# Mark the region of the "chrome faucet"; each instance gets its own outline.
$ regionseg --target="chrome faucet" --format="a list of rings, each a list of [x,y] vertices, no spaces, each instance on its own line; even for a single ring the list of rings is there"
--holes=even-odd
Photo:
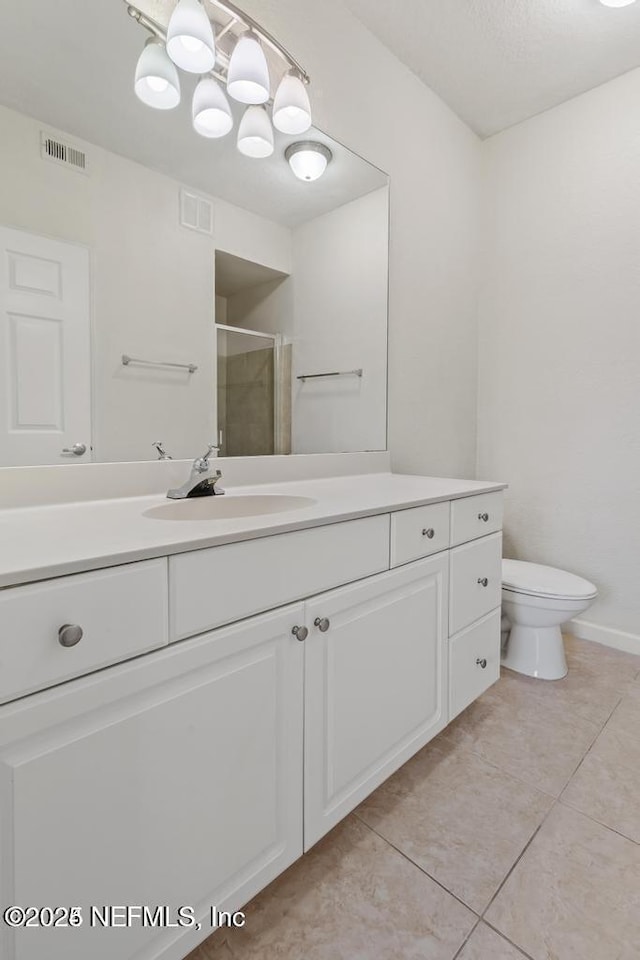
[[[188,480],[180,488],[170,489],[167,493],[167,497],[173,499],[182,499],[206,496],[223,495],[226,491],[216,486],[222,475],[220,470],[213,470],[209,460],[211,453],[220,449],[216,445],[210,445],[204,455],[194,460]]]

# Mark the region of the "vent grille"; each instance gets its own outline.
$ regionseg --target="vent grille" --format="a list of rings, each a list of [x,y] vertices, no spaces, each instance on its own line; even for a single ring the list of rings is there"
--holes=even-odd
[[[44,159],[74,169],[79,172],[88,173],[88,159],[86,153],[71,144],[49,134],[43,131],[41,135],[41,154]]]
[[[212,202],[208,199],[192,192],[182,189],[180,193],[180,222],[182,226],[195,231],[209,235],[213,234],[213,226],[214,214]]]

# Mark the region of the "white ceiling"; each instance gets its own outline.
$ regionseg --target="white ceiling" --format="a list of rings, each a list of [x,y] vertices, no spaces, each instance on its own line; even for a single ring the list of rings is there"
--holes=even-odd
[[[603,6],[598,0],[403,0],[392,4],[381,0],[344,0],[348,8],[483,138],[550,108],[640,65],[640,2],[616,9]]]
[[[192,130],[190,111],[191,94],[197,78],[181,73],[182,103],[174,111],[155,111],[141,104],[133,92],[134,70],[148,33],[128,16],[126,5],[120,0],[18,0],[3,3],[0,21],[0,103],[31,116],[52,127],[122,155],[168,175],[188,185],[292,228],[386,184],[386,175],[320,131],[312,129],[305,137],[329,144],[335,158],[321,179],[310,184],[296,180],[284,158],[285,147],[297,138],[276,133],[276,152],[268,161],[245,158],[236,149],[233,133],[222,140],[205,140]],[[160,21],[166,21],[177,0],[140,0],[139,5]]]

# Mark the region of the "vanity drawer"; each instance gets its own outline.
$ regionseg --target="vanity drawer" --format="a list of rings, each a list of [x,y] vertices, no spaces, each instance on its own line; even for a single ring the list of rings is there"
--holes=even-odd
[[[179,640],[296,600],[306,598],[334,587],[389,569],[389,518],[387,514],[210,548],[174,556],[169,559],[170,623],[170,641]]]
[[[500,678],[500,610],[498,609],[450,639],[449,658],[449,687],[450,721]]]
[[[83,574],[79,574],[0,591],[0,703],[4,702],[135,656],[168,643],[168,613],[166,559],[156,559]],[[82,638],[73,646],[63,646],[61,640],[74,641],[72,630],[61,636],[59,631],[65,624],[82,627]]]
[[[454,634],[500,605],[501,599],[501,579],[502,535],[498,533],[453,549],[450,555],[450,634]]]
[[[451,545],[455,546],[501,530],[503,521],[503,495],[501,491],[453,500],[451,504]]]
[[[395,512],[391,516],[391,567],[399,566],[449,548],[449,519],[450,507],[448,501]]]

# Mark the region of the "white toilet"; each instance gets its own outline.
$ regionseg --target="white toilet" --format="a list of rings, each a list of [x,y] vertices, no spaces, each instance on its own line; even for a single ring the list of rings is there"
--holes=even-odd
[[[508,619],[511,629],[502,654],[502,664],[511,670],[537,678],[551,680],[563,678],[568,672],[560,626],[586,610],[597,596],[597,588],[587,580],[559,569],[528,562],[505,559],[502,563],[502,610]]]

